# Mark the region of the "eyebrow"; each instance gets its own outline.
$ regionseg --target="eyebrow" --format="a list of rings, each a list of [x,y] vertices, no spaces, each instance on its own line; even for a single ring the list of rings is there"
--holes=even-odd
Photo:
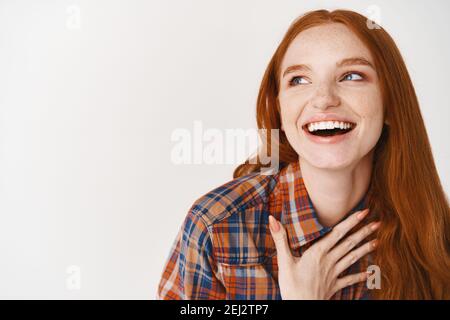
[[[340,61],[336,63],[336,67],[340,67],[354,65],[361,65],[368,66],[375,70],[374,66],[367,59],[360,57],[353,57],[351,58],[347,58]],[[286,75],[295,71],[311,71],[311,69],[309,65],[303,64],[296,64],[298,65],[293,65],[286,68],[283,74],[283,77],[287,76]]]

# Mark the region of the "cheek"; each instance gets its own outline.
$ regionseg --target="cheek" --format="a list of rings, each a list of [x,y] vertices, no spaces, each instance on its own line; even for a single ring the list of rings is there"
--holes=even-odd
[[[279,100],[280,106],[281,118],[284,128],[292,128],[296,126],[302,112],[304,104],[301,98],[292,94],[280,96]]]
[[[384,120],[382,103],[381,99],[378,95],[374,94],[372,95],[368,95],[366,99],[359,104],[360,108],[356,111],[360,116],[362,121],[363,127],[360,133],[362,136],[362,141],[364,141],[368,148],[374,147],[379,138],[381,134],[382,129]]]
[[[374,127],[378,127],[382,125],[383,121],[383,110],[382,101],[379,93],[377,91],[373,92],[368,93],[370,94],[365,95],[360,104],[361,108],[359,112],[362,119],[369,123]]]

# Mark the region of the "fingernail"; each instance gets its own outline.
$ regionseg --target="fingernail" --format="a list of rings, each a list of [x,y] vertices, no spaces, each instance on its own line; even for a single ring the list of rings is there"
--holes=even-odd
[[[371,226],[371,230],[375,230],[378,229],[378,228],[381,224],[381,222],[378,222],[376,223]]]
[[[271,215],[269,215],[269,226],[273,233],[274,232],[278,232],[280,229],[279,225],[275,218]]]
[[[364,210],[357,215],[357,218],[361,220],[362,219],[368,214],[369,210],[370,209],[366,209]]]

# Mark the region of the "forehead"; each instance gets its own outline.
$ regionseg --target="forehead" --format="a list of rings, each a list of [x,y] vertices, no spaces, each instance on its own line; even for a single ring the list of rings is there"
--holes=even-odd
[[[343,59],[353,57],[361,57],[366,58],[369,62],[373,63],[372,57],[370,52],[360,39],[347,27],[340,23],[331,23],[310,28],[299,33],[289,46],[283,59],[282,66],[282,70],[291,65],[296,64],[310,64],[314,69],[318,64],[322,65],[329,64],[335,65],[335,63]]]

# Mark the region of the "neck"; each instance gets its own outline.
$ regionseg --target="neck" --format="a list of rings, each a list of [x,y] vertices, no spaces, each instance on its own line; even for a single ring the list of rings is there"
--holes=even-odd
[[[356,165],[343,169],[333,170],[318,168],[311,165],[301,158],[299,161],[304,182],[307,191],[317,213],[319,221],[323,226],[331,227],[337,224],[349,211],[355,207],[362,198],[368,189],[371,175],[373,153],[371,152],[366,156]]]

